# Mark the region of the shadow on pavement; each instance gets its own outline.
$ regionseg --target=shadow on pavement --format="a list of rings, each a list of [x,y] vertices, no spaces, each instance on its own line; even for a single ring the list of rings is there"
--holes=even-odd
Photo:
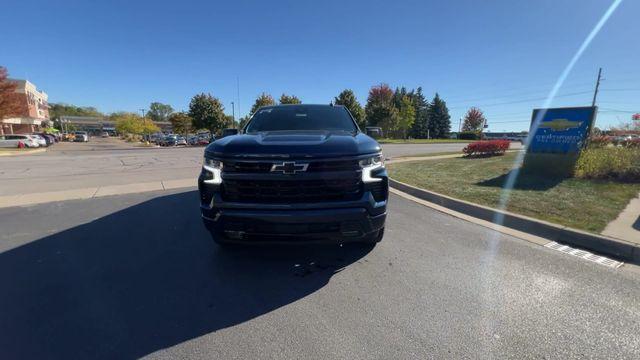
[[[259,247],[225,250],[216,246],[202,225],[199,216],[197,192],[186,192],[156,198],[32,242],[0,254],[0,350],[2,358],[119,358],[137,358],[203,335],[244,322],[300,299],[323,287],[336,272],[366,255],[372,248],[363,246]]]

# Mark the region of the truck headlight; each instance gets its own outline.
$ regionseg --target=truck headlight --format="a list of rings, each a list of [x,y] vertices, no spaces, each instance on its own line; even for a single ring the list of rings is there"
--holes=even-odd
[[[218,160],[207,158],[205,156],[203,163],[203,169],[208,172],[212,174],[212,178],[204,180],[204,183],[212,184],[217,185],[221,184],[222,182],[221,172],[223,167],[223,163]]]
[[[363,159],[359,161],[360,166],[362,169],[362,181],[365,183],[369,183],[382,181],[383,179],[372,176],[372,172],[377,169],[384,168],[384,162],[383,158],[381,154],[377,154],[377,155]]]

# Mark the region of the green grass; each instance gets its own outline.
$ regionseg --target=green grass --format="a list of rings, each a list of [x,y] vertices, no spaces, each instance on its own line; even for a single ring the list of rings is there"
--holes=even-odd
[[[607,223],[615,219],[633,197],[640,193],[640,183],[624,183],[612,181],[601,181],[572,178],[553,178],[521,173],[510,195],[506,210],[516,213],[567,226],[597,233],[601,232]],[[388,165],[390,176],[396,180],[439,193],[490,207],[498,207],[503,185],[516,157],[516,153],[509,153],[503,156],[487,158],[457,158],[415,161]]]
[[[420,144],[443,143],[468,143],[472,141],[468,140],[448,139],[406,139],[408,140],[400,139],[395,139],[379,138],[381,139],[376,139],[379,143],[384,144]]]

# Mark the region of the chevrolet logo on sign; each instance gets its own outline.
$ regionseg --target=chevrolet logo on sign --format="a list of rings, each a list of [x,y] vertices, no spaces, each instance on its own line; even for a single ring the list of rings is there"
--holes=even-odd
[[[271,172],[281,172],[284,174],[295,174],[299,172],[303,172],[307,170],[309,163],[304,163],[298,164],[294,162],[285,162],[278,164],[273,164],[271,168]]]

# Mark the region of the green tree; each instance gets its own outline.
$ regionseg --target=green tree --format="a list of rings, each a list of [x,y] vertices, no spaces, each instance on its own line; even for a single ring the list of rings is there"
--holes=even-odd
[[[350,112],[355,119],[359,127],[364,130],[366,125],[365,120],[365,114],[364,110],[360,104],[357,100],[353,91],[349,89],[344,89],[338,96],[334,98],[334,103],[337,105],[342,105],[346,107]]]
[[[216,133],[224,127],[226,117],[224,113],[224,107],[218,99],[209,94],[200,93],[192,98],[189,107],[189,115],[192,119],[192,126],[197,129],[206,128],[212,133]]]
[[[157,102],[152,102],[149,107],[149,110],[147,114],[153,121],[167,121],[170,115],[173,113],[174,109],[170,105]]]
[[[395,130],[398,122],[398,113],[393,100],[394,93],[388,85],[384,84],[380,84],[372,87],[369,92],[367,103],[365,107],[365,112],[368,126],[378,126],[382,128],[386,136],[388,132]]]
[[[482,131],[484,125],[486,121],[486,119],[482,111],[475,107],[471,107],[467,112],[464,117],[462,128],[462,131],[469,132],[477,132]]]
[[[411,97],[405,94],[400,101],[400,106],[398,112],[398,121],[397,128],[401,133],[403,138],[407,139],[408,132],[415,120],[416,113],[414,105]]]
[[[280,98],[279,101],[280,104],[300,104],[302,103],[300,99],[293,95],[290,96],[283,93]]]
[[[276,104],[272,96],[266,93],[261,93],[256,99],[250,110],[250,116],[254,114],[259,108],[266,106],[271,106]]]
[[[115,127],[117,132],[122,135],[131,134],[138,135],[143,133],[144,131],[143,123],[140,116],[134,113],[126,112],[119,112],[109,115],[110,119],[115,122]]]
[[[240,129],[244,129],[244,128],[248,123],[250,119],[250,116],[246,115],[248,116],[241,117],[239,120],[239,123],[238,128]]]
[[[174,132],[185,135],[189,133],[193,129],[192,122],[192,118],[187,114],[183,112],[177,112],[171,114],[168,118],[168,120],[171,124]]]
[[[422,88],[418,87],[416,91],[409,92],[415,111],[415,120],[412,126],[410,131],[410,135],[415,138],[427,138],[429,134],[428,133],[428,114],[429,104],[422,93]]]
[[[94,107],[81,107],[73,105],[61,103],[49,103],[49,114],[51,119],[56,120],[63,116],[82,116],[101,117],[106,116]]]
[[[395,89],[393,97],[393,101],[394,105],[398,110],[402,107],[402,103],[407,95],[409,95],[406,88],[403,85],[403,87]]]
[[[445,101],[440,98],[438,93],[436,93],[428,112],[428,128],[430,132],[430,136],[434,138],[444,138],[449,134],[451,125],[449,112]]]

